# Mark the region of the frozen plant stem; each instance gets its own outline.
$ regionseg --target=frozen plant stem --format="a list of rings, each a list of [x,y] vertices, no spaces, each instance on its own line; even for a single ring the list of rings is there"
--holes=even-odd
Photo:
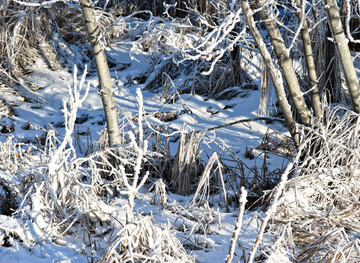
[[[305,15],[304,16],[305,10],[305,6],[306,4],[304,0],[296,0],[297,11],[296,14],[298,16],[299,22],[301,29],[301,35],[303,44],[303,48],[310,82],[311,88],[311,102],[314,113],[317,118],[322,118],[322,111],[320,97],[320,93],[318,85],[315,61],[314,59],[312,47],[311,39],[308,26]]]
[[[78,70],[74,65],[73,81],[73,85],[68,87],[69,94],[67,99],[63,101],[63,107],[65,130],[65,134],[62,141],[58,147],[48,148],[48,165],[47,163],[48,172],[43,176],[43,180],[34,184],[34,188],[30,188],[28,193],[32,204],[33,222],[29,222],[38,236],[53,234],[57,227],[49,218],[49,214],[60,214],[59,218],[66,218],[66,222],[70,218],[63,208],[67,206],[68,200],[61,198],[68,194],[68,188],[63,186],[69,181],[70,173],[64,173],[64,171],[68,171],[71,161],[76,159],[76,152],[73,143],[72,135],[74,131],[77,112],[85,100],[88,94],[90,86],[87,84],[85,91],[83,88],[87,71],[86,66],[79,83],[77,77]],[[35,189],[35,192],[31,192]]]
[[[74,79],[73,87],[69,87],[69,99],[63,101],[64,114],[65,134],[62,142],[52,155],[48,167],[49,171],[49,175],[53,175],[57,174],[57,171],[67,160],[63,158],[64,152],[66,156],[70,156],[70,151],[75,159],[76,155],[76,152],[73,146],[72,135],[75,128],[76,115],[78,110],[82,105],[88,94],[89,90],[89,85],[88,85],[82,98],[80,93],[83,85],[85,81],[85,77],[87,72],[86,66],[85,69],[79,84],[78,85],[77,78],[77,73],[78,71],[76,66],[74,66],[74,70],[73,81]],[[66,149],[68,145],[69,149]]]
[[[131,141],[131,143],[137,155],[136,161],[134,169],[134,174],[131,183],[125,174],[125,169],[121,164],[120,171],[124,184],[127,189],[128,197],[128,203],[126,215],[126,223],[133,221],[133,214],[134,202],[136,195],[141,187],[143,186],[146,181],[148,177],[149,173],[148,171],[144,174],[140,182],[138,183],[141,170],[142,166],[142,161],[147,152],[147,144],[148,144],[147,140],[144,140],[144,133],[142,125],[143,125],[143,112],[144,114],[143,105],[143,98],[140,89],[137,89],[137,98],[139,106],[138,107],[139,112],[138,115],[139,116],[138,121],[139,130],[138,131],[138,140],[136,140],[135,135],[132,133],[129,134]]]
[[[231,241],[231,242],[228,255],[226,261],[226,263],[231,263],[235,250],[236,242],[241,229],[243,218],[244,211],[245,209],[245,205],[247,201],[247,192],[243,186],[241,189],[241,195],[239,203],[239,211],[235,227]]]

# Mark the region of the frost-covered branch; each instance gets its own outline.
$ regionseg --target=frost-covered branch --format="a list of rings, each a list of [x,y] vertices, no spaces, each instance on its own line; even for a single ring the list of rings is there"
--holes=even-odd
[[[188,61],[193,61],[202,60],[209,64],[209,68],[205,69],[201,74],[208,75],[213,71],[216,64],[227,52],[232,50],[237,45],[248,47],[246,27],[243,18],[241,5],[235,2],[227,4],[222,2],[212,6],[216,9],[217,18],[213,17],[207,18],[196,10],[189,7],[186,9],[191,15],[188,20],[169,19],[169,14],[166,19],[156,17],[148,10],[139,12],[145,13],[151,17],[141,24],[145,27],[140,36],[138,34],[135,41],[123,41],[132,45],[134,51],[145,43],[148,45],[150,40],[152,49],[157,43],[170,53],[174,61],[178,64]]]
[[[217,26],[210,28],[213,29],[209,32],[204,31],[204,37],[203,37],[197,41],[188,41],[188,48],[183,48],[181,52],[183,59],[178,62],[180,63],[186,60],[197,60],[202,59],[206,61],[211,61],[210,69],[201,74],[207,75],[212,72],[217,62],[224,56],[225,52],[233,49],[240,39],[246,39],[246,28],[242,16],[242,9],[240,5],[233,2],[222,10],[217,7],[223,18]],[[199,14],[199,21],[207,21]]]
[[[360,39],[354,39],[351,32],[350,31],[350,21],[352,17],[352,5],[350,1],[351,0],[345,0],[346,6],[346,17],[345,22],[346,34],[350,41],[354,43],[360,43]],[[358,31],[359,29],[360,28],[355,29]],[[359,1],[357,4],[360,5]],[[359,20],[359,18],[355,18],[358,20]]]
[[[241,196],[239,202],[240,205],[237,219],[230,246],[228,255],[226,261],[226,263],[231,263],[235,250],[236,244],[242,225],[243,217],[245,209],[245,205],[247,200],[247,192],[243,186],[241,189]]]
[[[59,2],[65,3],[65,4],[73,6],[74,4],[73,5],[72,1],[66,0],[54,0],[39,2],[36,1],[32,2],[26,2],[18,0],[14,0],[16,3],[24,6],[33,7],[43,7],[48,8],[48,7],[53,5]]]
[[[25,199],[29,199],[31,207],[31,221],[28,222],[31,226],[34,233],[38,238],[44,238],[46,232],[46,236],[57,236],[61,233],[65,232],[76,222],[79,217],[78,201],[74,200],[72,205],[76,208],[72,210],[69,205],[70,196],[74,196],[84,202],[84,207],[89,201],[89,196],[80,191],[81,186],[77,184],[77,176],[73,169],[72,163],[76,158],[76,151],[73,144],[73,140],[72,136],[74,131],[77,112],[82,105],[88,94],[90,86],[89,85],[84,89],[85,78],[87,71],[86,66],[80,81],[77,80],[78,67],[74,66],[73,85],[68,87],[69,93],[69,98],[63,102],[63,107],[65,130],[65,134],[59,145],[53,130],[49,130],[47,141],[44,152],[43,160],[46,165],[46,172],[44,173],[43,168],[39,167],[40,176],[28,190],[25,196],[21,206],[26,205]],[[64,222],[69,224],[64,230]],[[27,209],[20,207],[20,211],[24,211]]]
[[[82,104],[86,98],[89,92],[90,87],[88,84],[83,95],[80,94],[83,88],[87,71],[87,67],[86,66],[83,74],[79,83],[77,79],[77,73],[78,71],[76,66],[74,66],[73,81],[73,87],[68,86],[69,99],[63,101],[64,122],[65,126],[65,134],[63,139],[59,147],[55,151],[52,156],[49,162],[49,174],[55,174],[56,172],[68,159],[63,156],[64,152],[69,152],[69,158],[71,153],[74,159],[76,156],[76,152],[73,145],[72,135],[74,131],[75,127],[76,115],[79,108],[81,108]]]
[[[138,115],[138,137],[137,141],[134,134],[130,131],[129,136],[131,141],[131,145],[135,152],[136,156],[134,169],[134,173],[130,181],[126,174],[125,169],[121,164],[120,171],[128,196],[127,218],[127,222],[131,222],[133,220],[133,216],[134,200],[139,190],[144,184],[149,176],[149,172],[147,170],[139,183],[139,177],[141,172],[143,160],[147,152],[147,147],[148,143],[147,140],[144,140],[143,121],[143,114],[144,110],[143,105],[143,98],[140,89],[137,89],[137,97],[139,114]]]

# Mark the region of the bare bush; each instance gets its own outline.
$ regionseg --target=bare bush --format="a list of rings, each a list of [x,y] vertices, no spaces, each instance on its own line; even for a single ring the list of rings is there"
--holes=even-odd
[[[74,130],[77,110],[82,104],[87,95],[89,87],[84,90],[83,88],[85,72],[80,82],[77,81],[77,71],[75,67],[74,74],[74,85],[73,89],[69,89],[69,100],[64,103],[65,133],[62,142],[57,139],[53,130],[48,130],[45,148],[42,154],[42,160],[44,167],[40,166],[32,181],[25,190],[24,198],[19,209],[19,213],[31,213],[32,220],[28,221],[38,238],[42,239],[49,235],[59,239],[75,225],[84,224],[91,228],[96,226],[97,222],[101,221],[106,222],[109,218],[105,211],[107,206],[99,199],[96,190],[96,185],[88,185],[82,180],[84,179],[77,164],[77,159],[72,137]]]
[[[206,96],[208,98],[213,98],[217,100],[229,100],[236,97],[247,97],[250,90],[257,90],[258,88],[244,70],[236,73],[232,70],[233,63],[229,57],[229,54],[226,54],[210,74],[206,75],[202,74],[202,72],[209,70],[210,66],[209,62],[200,59],[196,61],[188,61],[177,64],[175,60],[169,59],[165,60],[161,59],[154,61],[154,68],[150,68],[152,73],[148,78],[145,89],[156,91],[163,90],[171,91],[169,97],[176,101],[176,92],[180,93],[188,93]],[[247,63],[243,60],[239,59],[236,62],[240,68],[247,68]],[[186,75],[180,82],[176,79],[181,74]],[[170,99],[165,101],[170,101]]]
[[[137,28],[141,29],[141,35],[137,29],[135,34],[130,33],[131,41],[120,41],[132,45],[133,52],[139,50],[155,54],[161,53],[161,56],[154,55],[154,62],[149,67],[149,71],[141,76],[147,78],[146,89],[155,90],[168,89],[183,92],[190,92],[218,99],[230,99],[237,96],[246,96],[249,89],[259,89],[246,72],[249,62],[244,57],[252,54],[252,49],[248,47],[245,25],[242,21],[240,5],[232,5],[229,9],[224,1],[219,2],[211,7],[216,9],[215,15],[211,16],[213,21],[209,22],[204,14],[188,6],[186,9],[187,15],[184,19],[180,18],[165,18],[157,17],[149,11],[138,12],[132,15],[143,14],[148,17],[144,20],[137,20]],[[181,74],[186,75],[182,79],[172,80]]]

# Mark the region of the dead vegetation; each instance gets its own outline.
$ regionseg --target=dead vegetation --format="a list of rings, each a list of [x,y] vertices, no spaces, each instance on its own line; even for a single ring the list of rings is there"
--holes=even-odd
[[[359,244],[357,237],[360,230],[357,225],[359,224],[359,200],[360,192],[358,186],[360,182],[359,169],[360,157],[358,153],[359,141],[359,118],[354,112],[337,107],[331,110],[327,107],[325,124],[308,130],[308,134],[302,143],[301,149],[305,152],[305,158],[294,170],[295,177],[287,181],[283,200],[281,201],[270,225],[269,233],[277,237],[271,251],[284,249],[289,252],[289,259],[298,262],[358,262],[360,258]]]
[[[80,53],[85,60],[89,55],[91,51],[84,45],[78,45],[87,41],[87,36],[83,19],[81,9],[74,5],[58,2],[48,7],[44,7],[40,5],[24,5],[13,1],[1,0],[0,3],[0,69],[1,83],[0,87],[12,87],[17,93],[22,94],[24,89],[31,93],[38,88],[24,81],[24,76],[32,71],[34,64],[38,61],[42,61],[51,69],[55,71],[61,67],[67,67],[72,68],[74,63],[82,67],[83,61],[77,61],[78,53]],[[117,37],[123,33],[124,29],[122,24],[113,25],[115,18],[109,13],[105,13],[100,9],[96,9],[96,13],[99,18],[99,25],[104,31],[104,40],[107,44],[115,37]],[[32,96],[25,96],[30,99]]]
[[[187,254],[183,246],[167,229],[163,230],[159,227],[153,224],[149,217],[145,217],[135,221],[135,222],[128,224],[120,231],[115,239],[108,248],[106,253],[100,262],[104,263],[107,262],[126,262],[130,261],[137,262],[174,262],[178,263],[187,262],[195,262],[194,258]]]
[[[162,91],[165,102],[170,102],[178,99],[178,94],[187,93],[202,95],[209,99],[213,98],[217,100],[229,100],[236,97],[247,97],[251,90],[257,90],[258,88],[243,69],[239,74],[235,75],[231,69],[232,63],[229,57],[225,56],[222,60],[218,62],[218,66],[208,75],[203,75],[201,72],[209,71],[210,63],[205,61],[189,61],[178,65],[171,58],[164,60],[154,60],[154,66],[151,67],[151,73],[148,78],[145,89],[155,91]],[[237,62],[239,67],[247,68],[246,62],[239,60]],[[179,82],[178,75],[183,75]]]
[[[72,89],[72,100],[67,101],[64,124],[65,134],[62,140],[58,139],[55,130],[49,129],[42,145],[34,149],[32,154],[23,150],[23,146],[10,142],[0,145],[3,163],[2,171],[10,171],[23,179],[21,186],[10,191],[6,188],[3,192],[8,200],[17,201],[12,203],[2,201],[1,205],[4,213],[11,212],[21,219],[23,223],[30,226],[32,239],[24,247],[37,245],[37,241],[49,235],[56,242],[61,244],[64,236],[80,236],[86,245],[85,252],[89,257],[104,261],[128,261],[141,262],[145,260],[152,262],[193,262],[194,258],[188,255],[184,247],[191,249],[209,249],[213,247],[207,236],[216,233],[215,225],[220,223],[220,214],[213,209],[217,202],[222,207],[236,206],[238,198],[237,193],[241,186],[246,185],[252,177],[262,180],[255,171],[247,167],[219,138],[216,140],[221,149],[218,153],[214,152],[207,159],[200,155],[206,153],[200,148],[205,146],[212,150],[208,137],[194,131],[186,130],[180,132],[178,153],[172,157],[167,146],[171,137],[162,130],[155,130],[145,125],[144,118],[148,115],[140,110],[134,123],[131,118],[124,121],[123,144],[115,151],[105,145],[95,147],[83,157],[77,157],[75,147],[79,147],[79,141],[73,135],[76,131],[75,125],[78,120],[76,112],[84,98],[79,95],[88,93],[82,88],[86,71],[81,79]],[[158,204],[175,217],[180,218],[190,225],[187,241],[183,241],[183,245],[163,226],[155,225],[149,218],[134,213],[135,200],[139,198],[139,189],[155,179],[150,172],[149,165],[158,172],[156,176],[167,182],[171,189],[179,189],[179,193],[188,195],[195,193],[190,206],[184,207],[167,198],[167,188],[162,181],[158,181],[150,192],[154,204]],[[16,240],[25,239],[24,234],[11,229],[6,229],[1,232],[5,237],[10,235],[17,236]],[[147,149],[147,139],[154,141],[153,152]],[[110,158],[117,158],[120,166],[116,168],[110,163]],[[175,222],[171,230],[185,226]],[[32,165],[31,174],[24,175],[28,168],[28,164]],[[95,249],[101,242],[103,249]],[[113,205],[114,200],[122,205]],[[139,92],[139,105],[141,105],[141,97]],[[165,173],[172,171],[170,176]],[[229,165],[229,160],[234,166]]]
[[[44,231],[59,243],[65,234],[81,236],[86,244],[86,253],[102,262],[132,261],[137,262],[193,262],[194,258],[183,248],[198,249],[209,249],[212,245],[206,235],[216,233],[212,225],[219,224],[220,218],[214,207],[229,209],[241,205],[238,221],[240,227],[246,201],[242,189],[248,189],[247,206],[255,209],[262,205],[267,214],[252,251],[254,257],[265,231],[274,237],[271,247],[261,247],[261,254],[270,258],[276,252],[287,253],[290,260],[298,262],[358,262],[360,258],[360,246],[357,237],[360,232],[359,223],[359,187],[360,181],[359,128],[360,123],[356,114],[346,109],[336,108],[331,110],[327,107],[325,124],[307,129],[301,147],[302,160],[294,162],[295,168],[284,175],[284,169],[269,172],[266,161],[268,154],[276,154],[290,158],[299,154],[287,138],[275,132],[267,132],[258,149],[265,151],[256,157],[248,148],[245,157],[262,160],[259,167],[249,167],[220,138],[213,136],[209,137],[210,129],[200,133],[191,130],[175,131],[173,135],[166,127],[147,127],[141,120],[151,116],[165,122],[175,119],[184,112],[180,111],[150,113],[140,112],[132,119],[124,119],[123,143],[115,156],[113,150],[106,147],[106,137],[101,138],[96,148],[90,137],[86,146],[81,144],[80,139],[72,140],[70,135],[60,142],[53,129],[49,129],[33,155],[29,149],[9,139],[0,145],[0,170],[21,177],[21,186],[17,188],[5,179],[0,181],[0,208],[3,215],[22,215],[26,224],[34,227],[34,234],[44,238]],[[0,9],[1,16],[0,51],[1,60],[0,73],[7,85],[18,84],[23,75],[29,73],[35,60],[42,59],[54,70],[62,66],[61,57],[72,56],[65,43],[81,43],[86,41],[79,9],[60,3],[44,12],[43,7],[26,7],[8,1]],[[246,96],[249,90],[257,88],[243,70],[241,76],[232,74],[233,61],[228,53],[218,62],[218,66],[208,75],[200,74],[211,67],[210,63],[201,59],[181,64],[173,60],[174,50],[165,37],[169,24],[154,24],[158,27],[155,35],[148,34],[133,42],[145,51],[159,45],[168,59],[154,58],[152,74],[147,73],[146,88],[155,91],[161,90],[164,102],[176,100],[182,92],[190,92],[221,100],[241,96]],[[153,205],[158,205],[179,218],[170,228],[189,234],[182,243],[170,233],[170,229],[154,224],[150,216],[144,217],[134,213],[134,201],[140,197],[139,188],[144,185],[149,187]],[[183,195],[194,194],[191,205],[184,207],[168,198],[168,189]],[[75,133],[76,109],[72,107],[73,112],[69,113],[66,129],[69,134]],[[102,14],[99,24],[105,29],[114,22],[114,18],[107,14]],[[172,157],[169,149],[170,139],[178,138],[178,151]],[[15,112],[9,103],[1,99],[1,106],[7,116]],[[190,27],[173,31],[180,43],[185,43],[182,35]],[[21,241],[23,234],[1,229],[7,236],[14,235]],[[106,240],[106,249],[96,251],[96,244]],[[110,157],[118,158],[120,167],[112,167]],[[118,35],[109,31],[105,38],[109,41]],[[75,155],[75,147],[86,156],[81,159]],[[182,72],[185,76],[178,84],[175,80]],[[120,198],[121,204],[112,204],[113,198]],[[27,174],[29,162],[33,165],[31,172]],[[152,148],[147,150],[146,141],[152,143]],[[235,233],[232,243],[235,244],[239,233]],[[27,244],[29,248],[35,244],[35,239]],[[240,61],[241,67],[246,68],[246,62]],[[281,185],[272,192],[280,180]],[[215,144],[218,150],[212,150]],[[155,28],[148,28],[148,33]]]
[[[65,134],[62,140],[58,140],[54,130],[49,130],[43,148],[34,148],[34,155],[23,152],[22,145],[14,144],[9,140],[7,144],[1,144],[1,171],[8,172],[21,176],[28,168],[25,164],[32,164],[32,174],[24,177],[21,188],[13,188],[12,183],[2,180],[0,186],[0,206],[2,214],[10,215],[15,213],[24,224],[31,226],[28,235],[36,237],[28,244],[21,244],[26,247],[36,245],[38,241],[50,235],[53,242],[62,243],[62,238],[66,235],[82,236],[85,243],[88,256],[104,262],[120,262],[125,261],[142,262],[146,259],[151,262],[194,262],[193,258],[188,255],[178,240],[167,230],[154,225],[150,218],[134,214],[134,202],[139,190],[147,180],[148,175],[140,174],[145,157],[151,158],[151,154],[147,150],[147,144],[140,124],[136,130],[125,133],[128,139],[116,152],[120,154],[115,155],[112,148],[101,149],[81,158],[76,156],[75,145],[72,135],[75,131],[76,113],[83,100],[82,93],[87,94],[82,88],[85,72],[79,85],[74,85],[70,99],[66,103],[70,111],[65,110]],[[4,236],[13,235],[11,229],[1,229]],[[115,168],[110,161],[111,157],[117,158],[119,166]],[[98,243],[106,243],[107,249],[95,249]],[[116,199],[121,203],[120,208],[111,203]],[[17,239],[23,239],[23,233],[16,232]],[[139,104],[142,99],[139,92]],[[141,110],[139,116],[143,116]],[[141,125],[142,120],[138,118]]]
[[[153,74],[147,73],[142,74],[146,79],[146,88],[152,90],[162,89],[166,101],[174,97],[176,92],[189,92],[217,99],[228,99],[238,96],[247,96],[248,89],[258,89],[246,72],[247,62],[242,59],[242,53],[251,51],[238,49],[235,61],[228,52],[218,61],[218,65],[209,76],[204,75],[212,66],[208,60],[203,58],[185,63],[179,61],[182,51],[176,49],[180,46],[184,49],[188,45],[189,39],[196,35],[202,35],[204,30],[199,23],[195,28],[193,23],[206,15],[208,10],[214,8],[205,1],[189,2],[185,9],[185,2],[177,6],[173,23],[151,15],[149,19],[139,20],[139,26],[144,27],[142,34],[134,33],[129,30],[131,26],[126,24],[123,18],[118,17],[125,9],[140,10],[145,8],[144,3],[130,3],[126,1],[114,2],[111,10],[116,10],[120,12],[108,12],[100,6],[95,10],[99,25],[103,32],[103,38],[104,44],[122,42],[126,37],[130,37],[134,41],[125,41],[137,48],[155,54],[159,51],[168,55],[162,63],[154,55]],[[24,80],[25,75],[30,73],[36,61],[43,61],[49,69],[56,70],[62,67],[72,68],[74,63],[82,70],[85,63],[91,61],[91,51],[86,45],[80,45],[87,41],[87,36],[83,21],[81,10],[75,5],[58,2],[46,8],[40,5],[24,5],[6,0],[2,0],[0,11],[2,15],[0,19],[0,55],[1,59],[0,68],[0,73],[4,87],[10,87],[18,93],[31,100],[33,91],[39,88]],[[186,13],[188,17],[193,16],[190,22],[175,15],[177,11]],[[172,82],[180,74],[184,74],[184,78],[179,82]],[[150,8],[154,3],[150,2],[145,5]],[[175,39],[169,38],[169,31],[173,35]],[[123,4],[134,6],[124,8]],[[83,57],[80,62],[78,57]],[[163,56],[159,57],[163,61]]]

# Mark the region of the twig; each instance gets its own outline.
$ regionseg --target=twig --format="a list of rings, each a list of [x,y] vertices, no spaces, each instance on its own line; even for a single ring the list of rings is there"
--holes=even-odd
[[[226,261],[226,263],[231,263],[235,251],[235,247],[237,239],[241,229],[244,211],[245,209],[245,205],[247,201],[246,196],[247,198],[247,192],[243,186],[241,189],[240,206],[238,215],[235,227],[231,241],[231,242],[228,255]]]
[[[285,123],[285,120],[280,118],[272,117],[257,117],[255,118],[247,119],[243,119],[239,120],[226,124],[218,126],[217,126],[210,128],[198,131],[196,132],[198,133],[202,132],[206,132],[216,130],[222,128],[223,128],[241,123],[248,122],[252,122],[261,120],[270,121],[278,121],[284,123]]]

